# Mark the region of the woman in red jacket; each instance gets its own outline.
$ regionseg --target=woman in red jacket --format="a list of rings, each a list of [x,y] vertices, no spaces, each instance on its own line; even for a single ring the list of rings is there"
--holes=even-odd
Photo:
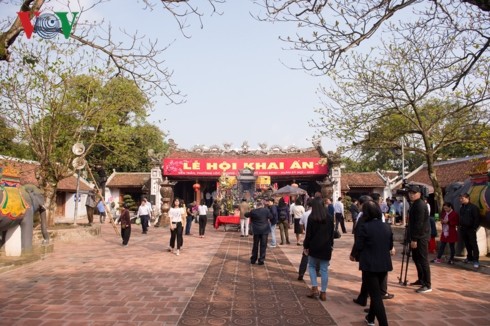
[[[454,264],[455,248],[455,244],[458,240],[458,235],[456,227],[459,223],[459,216],[453,208],[452,204],[446,201],[443,205],[443,210],[444,212],[441,220],[442,228],[439,250],[436,258],[431,262],[437,263],[441,263],[441,258],[445,250],[446,244],[449,243],[450,249],[450,258],[447,262],[450,264]]]

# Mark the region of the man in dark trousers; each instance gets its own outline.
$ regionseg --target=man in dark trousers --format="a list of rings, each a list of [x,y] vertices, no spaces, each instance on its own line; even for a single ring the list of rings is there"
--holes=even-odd
[[[354,229],[354,244],[351,251],[350,258],[351,261],[359,261],[359,253],[356,248],[356,243],[358,236],[356,232],[365,221],[362,215],[361,211],[358,216],[357,220],[353,227]],[[368,293],[366,285],[362,279],[361,289],[359,294],[357,298],[353,299],[353,302],[362,306],[367,306]],[[390,299],[394,298],[394,294],[389,293],[387,289],[387,274],[386,274],[381,285],[381,299]],[[357,200],[359,210],[362,210],[362,206],[365,202],[373,201],[373,198],[370,196],[365,195],[360,197],[358,201]],[[391,250],[391,255],[395,254],[396,251],[393,247]],[[369,307],[363,311],[369,312]],[[378,203],[378,200],[373,202]]]
[[[357,227],[356,234],[357,238],[355,244],[356,250],[359,254],[359,268],[362,272],[363,285],[371,298],[368,314],[365,318],[367,325],[375,325],[374,321],[377,319],[380,326],[387,326],[388,323],[382,297],[382,287],[387,273],[393,269],[391,258],[393,250],[393,234],[390,225],[381,221],[382,210],[376,202],[372,201],[366,201],[362,207],[362,216],[363,222]]]
[[[272,215],[272,219],[270,220],[271,238],[270,248],[275,248],[277,245],[276,237],[275,234],[276,226],[278,222],[278,211],[273,198],[269,198],[266,204]]]
[[[353,199],[350,207],[349,210],[351,214],[353,226],[352,230],[352,234],[354,234],[355,227],[354,229],[354,227],[356,223],[358,215],[359,215],[358,200],[359,199]]]
[[[382,295],[382,299],[390,299],[394,298],[394,294],[389,293],[387,289],[388,284],[387,280],[388,274],[386,274],[386,276],[383,282],[381,289]],[[377,193],[371,193],[370,195],[373,201],[377,203],[380,208],[383,201],[381,194]],[[385,223],[385,219],[384,214],[381,214],[381,220]]]
[[[265,258],[266,254],[268,235],[271,231],[270,226],[270,221],[273,217],[271,211],[267,208],[265,208],[262,202],[256,202],[256,208],[249,212],[245,212],[245,217],[249,217],[251,219],[253,235],[253,245],[252,252],[250,260],[251,264],[255,264],[258,259],[258,265],[264,265]],[[259,253],[259,245],[260,247],[260,256]]]
[[[359,252],[356,247],[356,241],[358,241],[358,237],[356,233],[360,228],[360,227],[364,222],[365,220],[362,216],[362,212],[360,212],[357,217],[356,221],[353,225],[354,243],[351,250],[350,257],[350,261],[359,261]],[[360,293],[357,298],[353,299],[353,302],[362,306],[367,306],[368,292],[364,280],[362,280]],[[369,201],[373,201],[371,196],[364,195],[357,201],[358,209],[361,210],[363,204]],[[370,311],[367,308],[366,312]]]
[[[340,223],[340,225],[342,229],[342,233],[347,233],[346,231],[344,213],[344,205],[342,201],[342,197],[339,197],[338,199],[333,206],[334,206],[335,225],[335,229],[338,230]]]
[[[459,223],[460,229],[460,234],[463,241],[465,245],[467,252],[467,258],[463,261],[466,263],[473,263],[474,268],[479,268],[479,251],[476,234],[480,223],[480,213],[478,207],[470,202],[470,196],[467,192],[459,196],[459,199],[461,204],[460,213]]]
[[[95,194],[94,190],[90,190],[87,196],[85,204],[86,208],[87,215],[88,221],[88,225],[92,225],[95,208],[97,205]]]
[[[408,214],[409,218],[408,229],[408,233],[410,241],[410,247],[412,251],[412,256],[417,270],[418,280],[410,285],[420,285],[420,288],[415,291],[418,293],[427,293],[432,291],[431,284],[431,278],[429,261],[428,256],[428,244],[430,236],[430,231],[429,214],[427,205],[423,200],[420,186],[416,185],[410,185],[408,188],[408,193],[411,204]]]

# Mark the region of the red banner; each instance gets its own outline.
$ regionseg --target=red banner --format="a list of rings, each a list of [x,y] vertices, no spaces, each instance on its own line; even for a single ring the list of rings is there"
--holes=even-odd
[[[229,175],[237,175],[239,170],[247,168],[254,170],[256,176],[260,176],[265,175],[269,176],[290,175],[324,175],[328,173],[328,169],[327,165],[319,165],[320,158],[251,158],[247,159],[237,158],[185,159],[163,159],[163,174],[166,176],[219,176],[226,172]]]

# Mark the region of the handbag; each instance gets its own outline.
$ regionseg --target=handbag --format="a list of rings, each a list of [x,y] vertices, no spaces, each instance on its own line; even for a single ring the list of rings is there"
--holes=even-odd
[[[137,217],[135,221],[135,224],[140,225],[141,224],[141,220],[140,217]]]
[[[334,232],[334,239],[337,239],[341,238],[341,234],[338,229],[338,227],[335,227]]]

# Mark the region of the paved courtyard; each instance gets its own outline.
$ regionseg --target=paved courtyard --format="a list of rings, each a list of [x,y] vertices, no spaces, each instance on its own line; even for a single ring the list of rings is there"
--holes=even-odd
[[[122,247],[121,242],[109,224],[103,224],[101,236],[67,243],[55,242],[54,251],[42,259],[7,270],[1,270],[0,295],[0,325],[365,325],[363,308],[351,302],[360,289],[360,275],[357,264],[347,260],[353,240],[352,234],[345,234],[336,242],[329,272],[329,283],[326,303],[307,298],[309,277],[305,276],[305,281],[297,281],[297,271],[302,249],[295,243],[268,249],[265,266],[249,265],[252,237],[241,238],[238,232],[218,230],[208,227],[205,238],[194,236],[184,236],[184,247],[179,257],[167,251],[169,232],[167,228],[151,228],[147,235],[141,234],[140,228],[135,226],[128,247]],[[453,266],[445,264],[431,265],[433,293],[417,294],[414,287],[400,285],[398,281],[401,265],[401,244],[397,244],[398,253],[394,258],[394,271],[389,274],[389,292],[395,294],[395,299],[384,301],[390,325],[490,325],[490,267],[484,262],[478,272],[460,262]],[[416,280],[415,267],[411,262],[408,273],[408,282]],[[197,225],[193,224],[193,231],[197,233]]]

